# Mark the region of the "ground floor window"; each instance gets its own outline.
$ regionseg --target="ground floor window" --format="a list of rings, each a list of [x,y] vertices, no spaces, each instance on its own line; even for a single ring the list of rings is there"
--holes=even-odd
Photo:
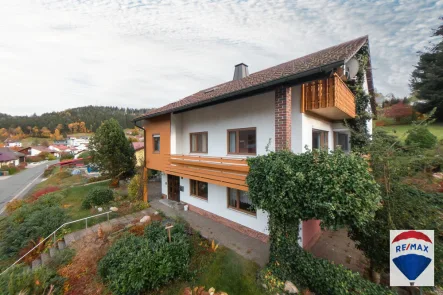
[[[252,203],[247,192],[236,189],[231,188],[227,188],[228,202],[228,207],[234,209],[239,210],[245,212],[249,214],[256,215],[256,211],[254,207],[253,208]]]
[[[349,140],[349,135],[348,133],[340,132],[334,132],[334,142],[335,146],[340,146],[340,147],[343,151],[348,152],[350,151]]]
[[[207,200],[208,198],[208,183],[194,180],[190,180],[190,190],[191,196],[193,196]]]
[[[317,130],[314,129],[312,132],[312,149],[328,149],[328,133],[327,131]]]

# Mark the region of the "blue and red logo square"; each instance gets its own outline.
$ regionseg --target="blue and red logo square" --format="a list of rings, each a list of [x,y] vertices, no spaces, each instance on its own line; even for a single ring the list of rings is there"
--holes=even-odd
[[[390,230],[390,286],[434,286],[434,230]]]

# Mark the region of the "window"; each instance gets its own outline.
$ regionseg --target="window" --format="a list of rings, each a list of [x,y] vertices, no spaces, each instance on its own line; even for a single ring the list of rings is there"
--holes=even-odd
[[[328,149],[328,132],[326,131],[317,130],[313,130],[312,135],[312,149]]]
[[[208,133],[206,132],[201,132],[197,133],[191,133],[190,136],[191,147],[190,149],[192,153],[207,153],[208,147],[208,140],[207,142]]]
[[[256,215],[256,211],[252,204],[251,200],[250,200],[247,192],[236,189],[231,188],[227,188],[228,198],[228,207],[234,209],[239,210],[245,212],[249,214]]]
[[[338,132],[334,132],[334,140],[335,146],[340,146],[340,147],[343,151],[348,152],[350,151],[349,144],[349,135],[348,133]]]
[[[155,153],[159,153],[160,151],[160,135],[156,134],[157,135],[153,135],[153,152]]]
[[[243,128],[245,129],[228,130],[228,154],[256,154],[256,128]]]
[[[190,180],[190,191],[191,195],[197,197],[207,200],[208,198],[208,183],[194,180]]]

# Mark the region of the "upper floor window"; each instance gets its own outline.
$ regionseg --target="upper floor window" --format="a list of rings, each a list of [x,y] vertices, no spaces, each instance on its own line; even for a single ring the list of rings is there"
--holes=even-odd
[[[206,132],[200,132],[198,133],[191,133],[190,136],[190,149],[191,153],[207,153],[208,151],[208,133]]]
[[[160,135],[158,134],[154,134],[153,137],[153,152],[155,153],[159,153],[160,151]]]
[[[256,128],[242,128],[244,129],[228,130],[228,154],[251,154],[256,155]]]
[[[236,189],[231,188],[227,188],[228,200],[228,207],[234,209],[241,211],[242,211],[249,214],[256,215],[256,209],[254,208],[247,192]]]
[[[334,145],[336,146],[340,146],[340,147],[343,151],[348,152],[350,151],[349,140],[349,135],[348,133],[340,132],[334,132]]]
[[[190,194],[193,196],[201,198],[207,200],[208,198],[208,183],[194,180],[190,180]]]
[[[313,130],[312,133],[312,149],[328,149],[328,133],[327,131],[317,130]]]

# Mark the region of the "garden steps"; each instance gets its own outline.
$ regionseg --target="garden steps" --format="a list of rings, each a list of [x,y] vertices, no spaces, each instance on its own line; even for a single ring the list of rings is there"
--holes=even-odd
[[[43,265],[48,265],[49,262],[51,258],[49,254],[47,253],[42,253],[40,256],[42,266]]]
[[[38,258],[33,261],[32,262],[32,269],[34,269],[40,266],[41,266],[42,262],[40,258]]]
[[[58,251],[59,253],[59,249],[55,247],[51,247],[49,250],[49,255],[51,258],[55,256],[57,253]]]

